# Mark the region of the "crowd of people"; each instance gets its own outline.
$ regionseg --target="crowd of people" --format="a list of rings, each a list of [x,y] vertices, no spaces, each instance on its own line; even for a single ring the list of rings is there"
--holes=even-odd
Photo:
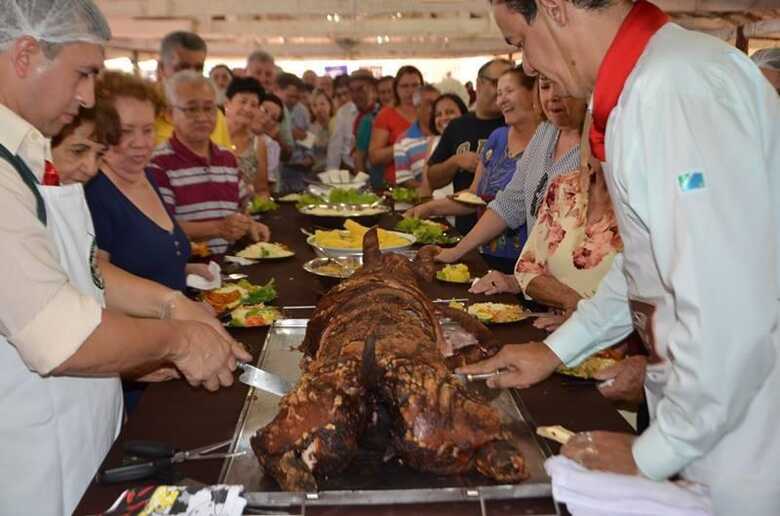
[[[161,40],[156,81],[103,69],[103,44],[111,38],[108,24],[90,0],[52,0],[0,13],[0,177],[2,290],[0,301],[0,412],[7,415],[0,428],[5,479],[0,484],[0,512],[50,514],[71,512],[112,442],[123,419],[120,378],[126,380],[126,403],[132,406],[140,391],[137,383],[182,378],[211,390],[231,384],[237,361],[251,358],[204,306],[183,296],[189,273],[212,279],[208,267],[191,261],[192,242],[205,243],[213,254],[224,254],[235,241],[269,241],[270,229],[247,214],[252,200],[303,191],[323,170],[340,169],[367,174],[374,189],[405,186],[423,200],[404,214],[410,217],[452,217],[463,238],[455,246],[438,250],[436,261],[451,264],[477,248],[493,270],[472,285],[474,294],[512,293],[549,308],[552,315],[535,322],[550,333],[545,341],[505,346],[495,357],[464,369],[469,372],[508,371],[488,381],[492,387],[525,387],[608,347],[619,348],[635,329],[646,350],[603,373],[602,393],[612,400],[645,405],[641,436],[595,432],[577,435],[562,452],[589,468],[662,479],[679,474],[712,487],[713,503],[723,515],[749,501],[767,515],[780,508],[778,487],[750,464],[776,465],[780,452],[768,433],[780,419],[774,396],[780,377],[776,365],[778,304],[777,173],[780,169],[780,49],[761,49],[751,61],[734,48],[674,26],[652,3],[593,1],[585,9],[576,2],[491,1],[496,21],[509,43],[525,49],[522,65],[499,57],[483,64],[469,89],[450,78],[434,84],[415,66],[401,66],[394,76],[377,77],[363,68],[335,78],[308,70],[300,77],[280,69],[270,53],[255,50],[240,69],[217,64],[204,75],[209,46],[194,32],[173,32]],[[621,78],[603,76],[600,67],[634,59]],[[469,192],[485,201],[481,208],[452,200],[454,192]],[[752,479],[743,496],[733,492],[740,474]],[[43,484],[62,495],[42,500],[35,492]],[[588,31],[605,35],[582,44],[578,36]],[[618,32],[625,20],[641,20],[624,32]],[[639,41],[643,55],[630,53]]]

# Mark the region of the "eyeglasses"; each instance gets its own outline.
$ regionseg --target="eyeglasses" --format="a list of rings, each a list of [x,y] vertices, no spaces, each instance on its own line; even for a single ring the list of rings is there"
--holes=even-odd
[[[218,109],[216,105],[205,105],[201,106],[173,106],[174,108],[179,110],[187,117],[192,119],[196,118],[199,114],[203,114],[209,116],[216,114],[217,109]]]

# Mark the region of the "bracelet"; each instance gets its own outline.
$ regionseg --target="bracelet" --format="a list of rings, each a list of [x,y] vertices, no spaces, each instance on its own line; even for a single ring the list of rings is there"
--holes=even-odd
[[[159,319],[164,320],[170,319],[172,314],[176,307],[177,300],[184,295],[179,291],[173,291],[166,296],[160,306]]]

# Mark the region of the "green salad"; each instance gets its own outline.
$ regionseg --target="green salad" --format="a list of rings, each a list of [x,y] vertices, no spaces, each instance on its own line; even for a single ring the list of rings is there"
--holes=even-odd
[[[278,209],[278,204],[272,199],[255,196],[250,203],[248,207],[249,214],[256,214],[263,213],[271,211]]]
[[[310,193],[306,193],[302,194],[297,204],[300,207],[319,204],[336,204],[359,205],[371,204],[379,200],[378,196],[371,192],[363,192],[353,189],[349,189],[333,188],[326,197],[317,196]]]
[[[423,219],[413,218],[403,218],[396,226],[396,230],[406,233],[413,234],[419,243],[428,244],[451,244],[457,242],[459,238],[447,234],[447,226],[439,223]]]
[[[419,200],[419,196],[417,190],[412,188],[400,187],[396,187],[392,189],[392,197],[395,202],[412,204],[416,204]]]
[[[273,278],[264,285],[260,286],[254,285],[245,279],[239,281],[238,286],[245,290],[247,293],[241,300],[241,305],[253,305],[270,302],[277,297],[277,292],[275,288],[275,282]]]

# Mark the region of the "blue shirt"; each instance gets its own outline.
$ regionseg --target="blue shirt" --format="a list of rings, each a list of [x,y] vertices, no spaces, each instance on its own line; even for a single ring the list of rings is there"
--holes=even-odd
[[[172,216],[173,230],[169,232],[161,227],[142,212],[101,172],[85,186],[86,199],[93,218],[98,248],[109,253],[111,263],[128,272],[161,284],[173,289],[183,291],[186,287],[186,275],[185,268],[191,253],[189,239]],[[159,190],[151,174],[147,173],[147,177],[159,196]]]
[[[509,127],[505,126],[494,130],[483,148],[480,158],[485,171],[477,187],[477,194],[489,202],[495,197],[497,193],[506,187],[516,172],[521,173],[516,166],[523,152],[511,157],[508,152],[508,141]],[[507,228],[505,232],[481,248],[483,254],[496,257],[516,260],[520,254],[527,238],[526,224],[522,224],[515,229]]]

